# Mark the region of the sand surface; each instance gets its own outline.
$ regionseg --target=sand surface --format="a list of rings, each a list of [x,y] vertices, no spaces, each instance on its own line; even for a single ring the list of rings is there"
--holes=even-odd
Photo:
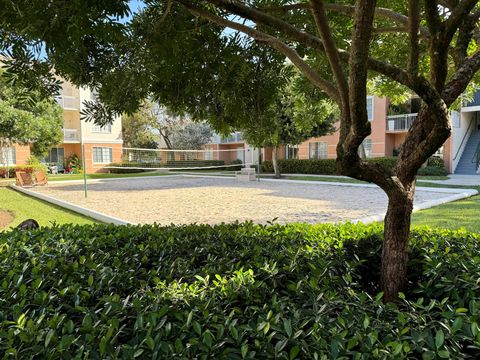
[[[265,223],[276,218],[279,223],[296,222],[319,223],[353,220],[386,212],[387,197],[379,188],[373,188],[302,183],[276,182],[241,182],[228,178],[170,177],[159,176],[155,178],[107,180],[88,184],[88,199],[84,198],[83,185],[78,183],[72,184],[51,182],[48,186],[35,188],[35,191],[122,219],[134,223],[184,224],[191,223],[215,223],[251,220],[258,223]],[[415,204],[446,197],[450,194],[419,190],[415,199]]]

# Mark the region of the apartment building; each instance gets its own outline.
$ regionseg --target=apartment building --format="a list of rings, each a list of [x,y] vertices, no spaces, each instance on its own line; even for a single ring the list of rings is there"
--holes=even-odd
[[[364,140],[365,153],[367,157],[381,157],[397,155],[400,147],[406,138],[407,133],[417,116],[421,103],[420,99],[414,97],[404,104],[398,105],[391,104],[387,98],[368,96],[367,101],[367,108],[368,118],[371,123],[372,134]],[[467,174],[475,174],[479,173],[480,149],[480,91],[475,94],[472,101],[464,102],[458,111],[452,111],[452,134],[436,155],[442,157],[446,168],[450,173]],[[298,145],[280,147],[277,151],[277,159],[321,159],[336,158],[336,147],[339,140],[339,135],[338,131],[333,134],[309,139]],[[272,148],[262,148],[260,152],[262,160],[272,160]],[[239,134],[234,146],[242,149],[244,142]],[[229,145],[215,139],[210,146],[224,147]]]
[[[95,95],[89,88],[79,88],[67,82],[64,82],[60,94],[56,99],[57,103],[63,108],[63,115],[64,121],[63,130],[63,141],[50,149],[49,154],[42,160],[48,164],[56,164],[60,173],[64,168],[65,162],[75,153],[81,161],[84,152],[85,158],[85,167],[87,173],[101,172],[105,171],[104,166],[113,162],[121,162],[122,158],[122,132],[121,117],[116,118],[112,124],[102,127],[86,121],[82,120],[80,115],[85,106],[84,100],[95,100]],[[30,155],[30,150],[29,146],[16,145],[9,153],[9,165],[22,165],[26,163]]]

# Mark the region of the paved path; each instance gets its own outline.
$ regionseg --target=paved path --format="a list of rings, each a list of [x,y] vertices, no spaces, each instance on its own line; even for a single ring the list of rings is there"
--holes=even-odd
[[[451,185],[477,186],[480,186],[480,174],[478,175],[463,175],[451,174],[453,175],[449,175],[449,179],[447,180],[420,180],[423,182],[429,182],[438,184]]]

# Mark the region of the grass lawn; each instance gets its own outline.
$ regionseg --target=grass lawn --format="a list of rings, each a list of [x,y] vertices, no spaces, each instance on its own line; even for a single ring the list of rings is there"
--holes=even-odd
[[[480,213],[480,195],[468,198],[417,212],[412,215],[412,225],[427,225],[434,228],[443,228],[456,230],[464,227],[468,231],[480,233],[480,225],[479,221]]]
[[[60,224],[72,223],[75,224],[88,224],[99,223],[95,220],[84,216],[40,200],[35,199],[7,188],[0,188],[0,209],[10,211],[14,216],[13,222],[6,227],[18,225],[21,222],[29,218],[32,218],[38,221],[41,226],[46,226],[50,225],[54,222]]]

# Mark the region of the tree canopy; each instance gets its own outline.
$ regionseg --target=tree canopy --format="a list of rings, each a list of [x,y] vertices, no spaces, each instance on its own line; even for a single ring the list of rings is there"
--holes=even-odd
[[[26,95],[26,89],[19,88],[8,84],[4,81],[0,81],[0,147],[5,154],[5,148],[9,147],[16,143],[19,144],[31,144],[33,155],[40,156],[45,155],[51,145],[61,142],[63,134],[61,130],[63,122],[62,109],[52,100],[42,100],[36,99],[30,94]]]

